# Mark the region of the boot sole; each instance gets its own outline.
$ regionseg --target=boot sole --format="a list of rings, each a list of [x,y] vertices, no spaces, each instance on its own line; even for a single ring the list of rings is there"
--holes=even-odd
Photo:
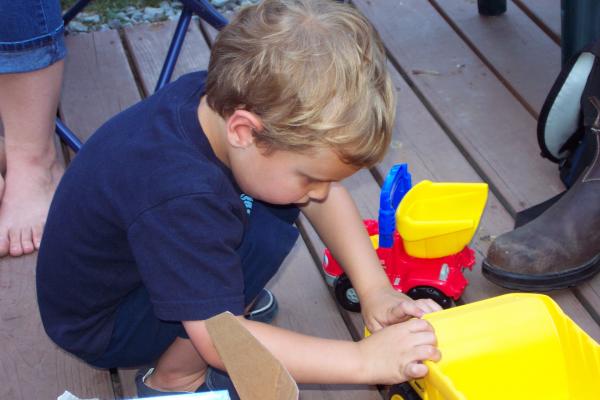
[[[526,275],[507,272],[498,268],[484,260],[482,263],[482,275],[492,282],[498,285],[509,289],[525,291],[537,291],[542,292],[567,288],[574,286],[600,272],[600,254],[598,254],[589,261],[567,272],[561,272],[539,276]]]

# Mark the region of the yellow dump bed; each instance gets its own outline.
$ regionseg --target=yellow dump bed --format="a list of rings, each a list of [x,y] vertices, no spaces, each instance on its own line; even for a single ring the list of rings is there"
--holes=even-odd
[[[440,363],[426,362],[431,371],[425,378],[410,383],[424,400],[453,400],[457,399],[480,400],[585,400],[600,399],[600,346],[572,321],[557,305],[552,299],[544,295],[515,293],[500,296],[431,314],[425,317],[434,326],[442,356]]]
[[[435,183],[425,180],[416,185],[407,192],[396,211],[396,227],[403,240],[405,251],[411,256],[421,258],[436,258],[446,256],[460,252],[470,241],[476,230],[483,212],[487,197],[488,187],[486,183]]]

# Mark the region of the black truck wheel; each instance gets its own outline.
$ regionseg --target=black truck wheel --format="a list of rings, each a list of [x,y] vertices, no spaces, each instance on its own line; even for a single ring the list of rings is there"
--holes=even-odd
[[[338,277],[334,284],[335,297],[340,305],[345,309],[349,311],[356,312],[360,312],[361,308],[360,303],[358,296],[355,291],[349,278],[344,274]]]
[[[424,299],[428,298],[433,300],[445,309],[449,308],[454,304],[451,298],[447,296],[439,290],[435,288],[427,286],[419,286],[413,288],[408,291],[407,295],[413,299]]]
[[[404,383],[400,384],[394,385],[388,389],[388,393],[387,400],[422,400],[421,398],[409,383]]]

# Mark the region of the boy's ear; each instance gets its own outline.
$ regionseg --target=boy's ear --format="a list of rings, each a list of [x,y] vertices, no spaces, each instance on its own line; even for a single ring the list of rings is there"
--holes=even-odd
[[[238,109],[226,120],[227,139],[231,146],[241,148],[245,148],[254,143],[254,132],[259,132],[264,128],[261,119],[255,114],[246,110]]]

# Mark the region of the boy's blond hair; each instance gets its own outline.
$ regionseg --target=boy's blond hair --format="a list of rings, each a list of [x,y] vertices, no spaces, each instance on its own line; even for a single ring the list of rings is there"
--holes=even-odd
[[[320,146],[327,146],[333,149],[345,163],[357,166],[370,166],[381,160],[390,142],[395,112],[395,94],[386,66],[385,51],[377,33],[361,14],[349,6],[330,0],[266,0],[257,5],[244,8],[219,34],[212,49],[206,86],[207,100],[211,108],[227,119],[238,107],[253,112],[262,119],[264,130],[255,133],[256,142],[268,150],[283,150],[305,152]]]

